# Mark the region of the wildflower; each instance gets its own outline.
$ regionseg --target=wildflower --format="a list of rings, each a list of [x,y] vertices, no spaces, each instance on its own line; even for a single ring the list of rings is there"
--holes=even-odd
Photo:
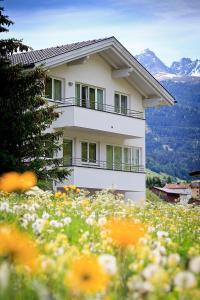
[[[90,216],[86,219],[86,222],[87,224],[92,226],[95,222],[95,221],[94,217]]]
[[[159,239],[164,237],[168,237],[169,235],[169,233],[165,231],[158,231],[157,234],[157,236]]]
[[[79,291],[81,293],[96,293],[102,291],[107,287],[108,281],[108,276],[103,270],[98,261],[96,257],[84,255],[78,259],[73,261],[70,273],[66,276],[65,281],[67,285],[69,285],[70,288],[75,291]]]
[[[5,192],[12,192],[18,190],[19,186],[20,174],[19,174],[16,172],[10,172],[3,174],[0,179],[0,190],[1,190]]]
[[[46,223],[46,220],[44,219],[37,219],[32,225],[32,227],[34,231],[36,234],[40,234],[43,230]]]
[[[101,217],[100,219],[99,217],[98,224],[100,226],[107,224],[106,223],[106,218],[105,217]]]
[[[115,245],[125,247],[131,245],[136,245],[141,237],[143,237],[145,233],[144,227],[141,223],[130,220],[110,219],[112,220],[107,221],[105,225],[105,228],[107,232],[108,237],[112,239],[112,240]]]
[[[4,202],[0,203],[0,211],[10,212],[8,211],[10,211],[9,204],[8,202]]]
[[[153,290],[153,286],[149,282],[145,281],[139,276],[132,276],[134,277],[130,277],[127,283],[128,289],[131,291],[136,291],[140,293],[141,294],[145,294]]]
[[[4,174],[0,179],[0,190],[4,191],[5,192],[11,192],[19,190],[27,190],[36,185],[37,181],[37,177],[36,177],[35,173],[34,173],[30,171],[27,171],[21,174],[16,172],[9,172]]]
[[[23,190],[27,190],[36,185],[37,183],[37,178],[34,172],[30,171],[27,171],[23,173],[20,176],[19,185],[19,189]]]
[[[46,219],[45,220],[49,219],[50,216],[45,210],[42,215],[42,219]]]
[[[76,193],[80,193],[80,189],[78,187],[76,190]]]
[[[38,253],[35,245],[31,239],[26,235],[20,232],[14,227],[13,227],[9,225],[1,225],[0,228],[0,256],[7,258],[13,263],[16,265],[20,265],[27,267],[30,271],[34,272],[37,271],[38,265],[37,261],[38,257]]]
[[[66,225],[70,224],[72,220],[71,219],[70,217],[66,217],[63,219],[63,223]]]
[[[177,273],[174,279],[174,282],[175,286],[179,287],[180,288],[184,288],[182,289],[187,288],[185,289],[189,288],[193,288],[196,284],[196,280],[194,274],[188,271],[182,271],[178,273]]]
[[[173,253],[169,255],[168,260],[168,265],[171,267],[175,267],[180,261],[180,255],[176,253]]]
[[[192,272],[196,273],[200,273],[200,256],[196,256],[192,258],[189,263],[189,268]]]
[[[100,264],[104,270],[108,275],[115,275],[117,271],[116,258],[115,256],[108,254],[104,254],[99,256],[98,260]]]

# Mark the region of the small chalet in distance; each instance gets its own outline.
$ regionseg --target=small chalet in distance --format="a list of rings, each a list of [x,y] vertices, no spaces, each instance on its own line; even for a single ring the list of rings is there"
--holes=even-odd
[[[51,106],[52,102],[58,104],[58,111],[63,112],[53,124],[51,130],[63,129],[62,151],[56,155],[63,158],[63,168],[67,167],[72,169],[72,175],[64,182],[54,182],[54,189],[59,190],[66,184],[74,184],[81,188],[85,188],[91,191],[109,188],[113,188],[122,193],[128,198],[137,201],[145,198],[145,108],[174,104],[174,99],[169,93],[130,53],[114,36],[102,39],[92,40],[23,53],[14,54],[11,58],[13,64],[21,63],[28,68],[33,68],[40,65],[48,70],[49,79],[46,85],[45,96]]]

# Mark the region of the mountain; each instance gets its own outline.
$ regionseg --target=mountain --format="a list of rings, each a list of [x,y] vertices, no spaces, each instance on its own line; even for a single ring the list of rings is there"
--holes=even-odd
[[[174,106],[148,109],[146,113],[147,125],[146,135],[147,159],[147,168],[157,172],[164,172],[170,175],[184,179],[191,179],[188,174],[193,170],[200,169],[200,85],[200,62],[198,59],[193,61],[188,58],[183,58],[178,62],[173,62],[170,67],[166,66],[149,48],[135,58],[151,73],[157,78],[160,82],[175,98],[178,102]]]
[[[171,65],[170,67],[166,66],[156,55],[154,52],[148,49],[146,49],[140,54],[135,56],[136,59],[151,73],[156,77],[161,80],[178,77],[178,78],[184,76],[191,76],[200,77],[200,60],[198,59],[197,59],[193,61],[189,58],[183,58],[179,60],[181,61],[174,61]]]
[[[150,71],[153,75],[161,73],[169,73],[171,72],[169,67],[168,67],[156,56],[154,52],[148,49],[145,49],[140,55],[136,55],[135,57],[147,70],[151,70]]]
[[[193,61],[189,58],[183,58],[178,62],[173,62],[170,68],[170,69],[174,74],[184,76],[200,76],[200,60],[197,59]]]

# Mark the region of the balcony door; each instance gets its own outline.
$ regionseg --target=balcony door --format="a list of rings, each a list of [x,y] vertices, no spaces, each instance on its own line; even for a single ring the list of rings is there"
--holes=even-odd
[[[118,94],[120,93],[115,93],[114,100],[114,109],[116,113],[127,115],[127,112],[128,100],[126,95]]]
[[[91,86],[78,83],[76,83],[75,88],[75,95],[76,101],[74,102],[81,106],[92,109],[103,110],[104,98],[104,91],[103,89]]]
[[[63,162],[64,166],[71,166],[72,164],[73,147],[73,141],[69,139],[64,139],[63,142]]]

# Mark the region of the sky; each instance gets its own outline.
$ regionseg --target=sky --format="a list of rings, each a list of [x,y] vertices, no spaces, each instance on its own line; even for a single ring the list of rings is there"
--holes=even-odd
[[[23,38],[23,42],[35,49],[39,49],[86,40],[114,36],[134,55],[141,53],[144,49],[148,48],[156,53],[156,54],[163,62],[169,66],[173,61],[179,60],[183,57],[189,57],[193,59],[199,58],[200,54],[200,0],[95,0],[72,0],[4,0],[0,6],[4,6],[5,12],[15,23],[10,29],[10,33],[4,34],[7,37]]]

